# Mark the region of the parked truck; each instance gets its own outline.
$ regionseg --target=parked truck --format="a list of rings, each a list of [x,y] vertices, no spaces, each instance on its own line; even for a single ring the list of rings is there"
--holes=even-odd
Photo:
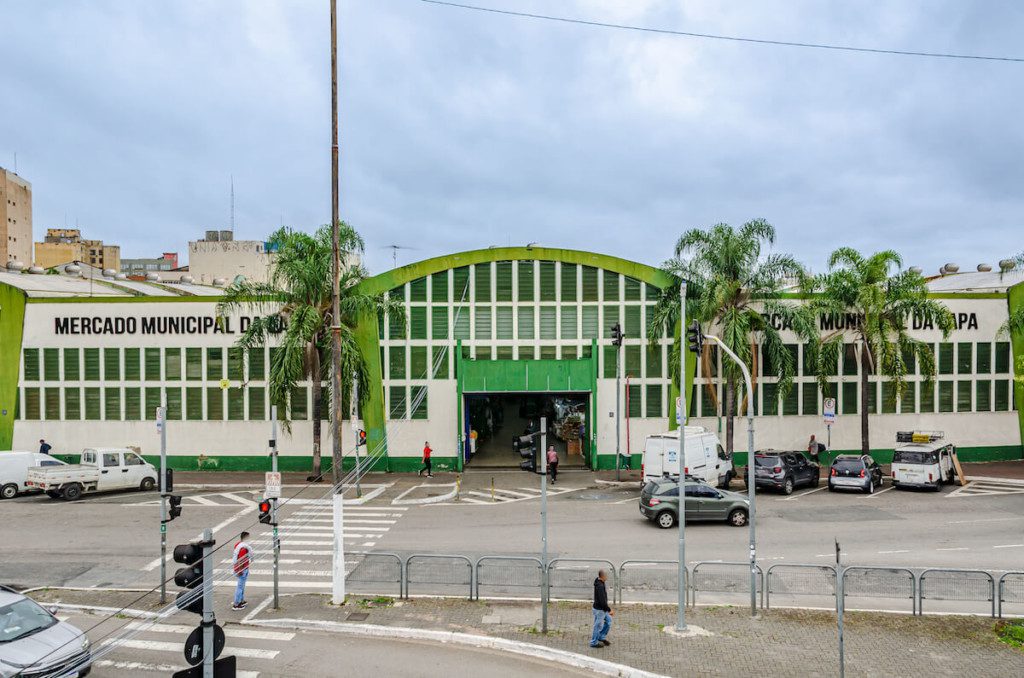
[[[79,464],[56,466],[39,466],[28,469],[26,484],[28,489],[43,490],[49,497],[70,500],[79,499],[84,493],[112,491],[137,488],[142,491],[151,491],[156,487],[158,476],[157,470],[134,451],[123,448],[89,448],[82,451]]]

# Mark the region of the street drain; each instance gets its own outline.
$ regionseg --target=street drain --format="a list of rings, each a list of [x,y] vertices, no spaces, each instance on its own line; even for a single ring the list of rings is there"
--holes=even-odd
[[[352,612],[347,617],[347,621],[359,622],[367,620],[370,614],[363,612]]]

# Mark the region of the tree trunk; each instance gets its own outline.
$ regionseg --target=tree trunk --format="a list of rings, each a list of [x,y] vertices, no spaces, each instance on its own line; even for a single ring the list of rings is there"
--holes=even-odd
[[[312,413],[313,419],[313,467],[311,479],[318,481],[322,479],[321,439],[321,414],[322,384],[320,378],[320,364],[318,351],[315,347],[311,354],[312,395],[313,399]]]
[[[733,377],[729,377],[726,382],[725,412],[726,422],[726,449],[727,455],[731,457],[734,449],[734,432],[735,418],[734,413],[735,391],[735,383]]]
[[[870,376],[870,366],[872,362],[870,358],[870,350],[866,341],[862,344],[861,357],[861,391],[860,395],[861,425],[862,454],[870,454],[869,430],[869,407],[868,390],[871,385],[869,378]]]

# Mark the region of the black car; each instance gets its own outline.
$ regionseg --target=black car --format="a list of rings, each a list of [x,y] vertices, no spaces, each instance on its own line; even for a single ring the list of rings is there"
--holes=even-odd
[[[883,474],[881,466],[869,455],[839,455],[833,460],[828,481],[828,491],[834,491],[838,489],[855,489],[871,494],[877,488],[882,486]]]
[[[755,470],[756,488],[762,488],[779,490],[789,496],[796,488],[805,486],[814,487],[818,486],[820,479],[820,465],[809,460],[801,452],[784,452],[772,450],[766,450],[755,454]]]

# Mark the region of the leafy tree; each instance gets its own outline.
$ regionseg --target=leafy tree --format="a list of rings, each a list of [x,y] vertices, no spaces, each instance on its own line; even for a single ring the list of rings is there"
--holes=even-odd
[[[271,402],[278,406],[278,415],[287,431],[291,430],[289,402],[300,381],[312,381],[313,465],[311,479],[321,478],[321,416],[324,391],[330,392],[330,350],[332,263],[331,227],[325,224],[312,234],[283,227],[272,233],[268,241],[268,250],[275,252],[268,284],[239,278],[229,286],[218,304],[217,313],[223,315],[245,309],[258,314],[235,343],[242,350],[272,346],[268,383]],[[364,249],[364,241],[351,226],[341,221],[339,244],[342,260],[340,284],[341,374],[346,394],[353,374],[359,380],[359,393],[366,393],[366,368],[354,336],[355,326],[361,317],[375,317],[379,313],[389,313],[393,319],[404,322],[404,307],[384,295],[368,295],[358,292],[355,286],[367,277],[366,271],[355,259]]]
[[[655,307],[653,321],[649,327],[649,340],[656,341],[663,329],[679,322],[680,279],[687,280],[687,322],[698,319],[704,332],[717,336],[757,375],[757,345],[779,375],[779,389],[783,395],[791,388],[796,366],[794,358],[781,339],[780,331],[767,319],[774,318],[783,327],[790,328],[814,350],[818,336],[813,317],[806,306],[783,300],[786,286],[804,277],[804,269],[791,255],[762,252],[775,243],[775,228],[761,218],[746,223],[738,229],[721,222],[710,229],[689,229],[677,241],[673,257],[662,266],[677,282],[663,291]],[[734,422],[737,387],[743,380],[740,368],[726,358],[722,366],[725,383],[726,449],[729,454],[733,451]],[[706,344],[703,357],[704,376],[710,376],[711,349]],[[677,345],[670,361],[674,376],[680,373],[680,355]]]
[[[826,375],[835,368],[845,340],[853,339],[859,355],[861,390],[860,397],[861,441],[863,454],[870,453],[868,395],[871,374],[877,373],[892,380],[897,396],[903,393],[908,366],[915,360],[928,383],[935,377],[935,357],[931,344],[910,337],[907,330],[909,321],[914,317],[932,323],[947,337],[954,327],[954,318],[944,304],[929,297],[926,282],[919,272],[902,270],[902,259],[895,251],[885,250],[866,257],[848,246],[833,251],[828,262],[829,272],[812,280],[813,295],[810,306],[816,313],[840,316],[853,313],[857,320],[852,327],[834,331],[822,338],[818,355],[817,371],[820,383],[825,386]]]

